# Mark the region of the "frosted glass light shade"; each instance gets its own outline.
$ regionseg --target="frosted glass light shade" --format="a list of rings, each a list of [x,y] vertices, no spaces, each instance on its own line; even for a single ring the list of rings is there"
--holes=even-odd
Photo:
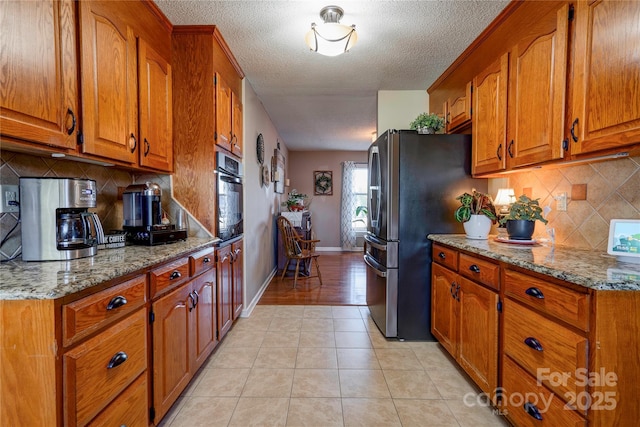
[[[305,41],[308,47],[312,50],[326,56],[336,56],[346,52],[352,48],[356,43],[358,38],[355,29],[355,25],[349,26],[337,23],[324,23],[319,25],[313,24],[311,30],[306,34]]]
[[[502,207],[499,213],[504,214],[508,213],[508,208],[515,200],[515,193],[513,189],[509,188],[503,188],[499,189],[494,201],[494,205]]]

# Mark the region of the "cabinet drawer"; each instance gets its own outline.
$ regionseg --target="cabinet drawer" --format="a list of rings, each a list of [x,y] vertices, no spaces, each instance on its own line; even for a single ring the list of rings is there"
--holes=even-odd
[[[459,273],[464,276],[478,282],[497,290],[499,290],[499,271],[500,267],[496,264],[464,254],[460,254],[459,265]]]
[[[65,347],[98,330],[144,305],[146,301],[146,276],[142,275],[131,280],[63,306],[63,343]]]
[[[565,403],[543,386],[538,384],[535,378],[524,371],[513,361],[508,357],[503,357],[503,405],[501,409],[507,412],[507,416],[516,426],[529,427],[586,426],[585,420],[575,411],[565,408]],[[540,419],[535,418],[536,410]]]
[[[524,274],[513,271],[507,270],[505,276],[505,295],[520,301],[543,312],[554,316],[566,322],[583,330],[588,330],[588,318],[589,294],[582,293]]]
[[[189,261],[191,276],[193,277],[203,272],[211,269],[215,267],[215,263],[214,248],[207,248],[190,256]]]
[[[458,252],[450,248],[439,245],[434,243],[432,251],[433,257],[433,261],[445,266],[454,271],[457,271],[458,265]]]
[[[88,425],[94,427],[105,426],[147,427],[149,425],[148,420],[147,375],[143,374],[123,392],[101,413],[96,418]]]
[[[587,339],[571,331],[567,328],[511,300],[506,299],[503,306],[504,318],[504,352],[516,361],[533,376],[539,379],[559,396],[569,400],[572,396],[576,396],[585,391],[584,381],[582,377],[587,367]]]
[[[65,417],[69,426],[84,425],[91,420],[147,368],[147,321],[146,310],[142,309],[93,338],[66,353],[63,357],[63,377],[65,392]]]
[[[159,294],[172,289],[183,283],[189,279],[189,263],[188,258],[183,258],[165,265],[154,270],[149,273],[150,283],[151,299],[155,298]]]

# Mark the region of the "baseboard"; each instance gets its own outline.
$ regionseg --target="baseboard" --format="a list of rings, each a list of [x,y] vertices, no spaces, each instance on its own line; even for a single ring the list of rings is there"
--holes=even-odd
[[[340,247],[317,247],[314,249],[318,252],[354,252],[363,251],[363,247],[354,247],[354,248],[350,250],[344,249]]]
[[[261,297],[267,288],[272,279],[277,272],[277,267],[272,270],[272,271],[262,284],[256,295],[253,299],[241,312],[240,317],[249,317],[255,307],[258,303]]]

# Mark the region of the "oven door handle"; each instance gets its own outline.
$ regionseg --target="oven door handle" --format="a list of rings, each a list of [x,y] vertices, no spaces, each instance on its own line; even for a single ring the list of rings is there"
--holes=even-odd
[[[364,240],[371,246],[382,251],[387,251],[387,245],[380,240],[368,234],[367,234],[365,235],[364,236]]]
[[[380,270],[381,266],[383,268],[374,258],[367,254],[364,255],[364,260],[367,265],[371,268],[376,275],[380,277],[385,278],[387,277],[387,273],[386,270]]]

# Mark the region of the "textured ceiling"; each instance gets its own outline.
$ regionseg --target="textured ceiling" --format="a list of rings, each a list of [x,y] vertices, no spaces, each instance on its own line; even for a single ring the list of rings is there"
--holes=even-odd
[[[370,143],[371,133],[376,130],[377,90],[426,90],[509,2],[504,0],[461,1],[377,1],[283,1],[154,0],[174,25],[217,25],[287,147],[292,150],[366,150]],[[341,24],[356,25],[359,41],[350,52],[336,57],[326,57],[310,51],[303,42],[312,22],[321,23],[319,10],[330,4],[336,4],[345,10]]]

